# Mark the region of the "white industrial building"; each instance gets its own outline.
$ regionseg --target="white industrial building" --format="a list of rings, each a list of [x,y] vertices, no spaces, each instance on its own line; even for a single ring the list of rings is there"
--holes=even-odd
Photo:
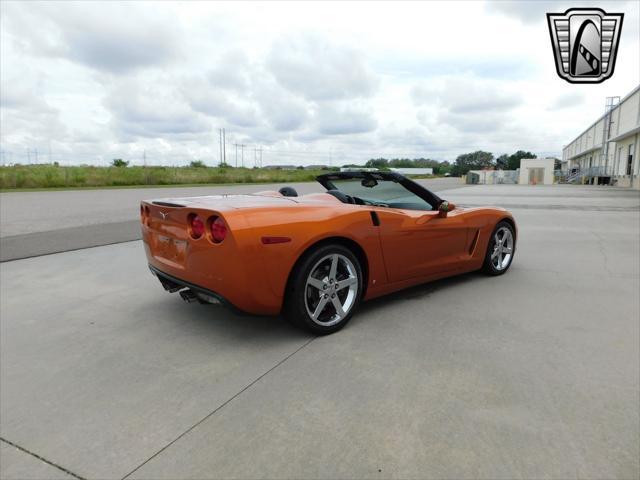
[[[592,184],[604,184],[640,188],[640,141],[640,84],[616,104],[617,98],[608,98],[606,112],[576,138],[563,148],[562,168],[569,182]]]
[[[470,170],[464,178],[464,182],[468,184],[484,184],[488,185],[497,184],[509,184],[536,185],[552,185],[554,182],[554,172],[555,158],[535,158],[533,159],[522,159],[520,163],[520,168],[515,170],[497,170],[493,169],[477,170]]]
[[[466,184],[485,184],[489,185],[498,184],[515,184],[518,180],[518,170],[502,170],[486,169],[484,170],[471,170],[463,177]]]
[[[554,182],[554,170],[555,158],[536,158],[534,159],[521,159],[518,184],[523,184],[536,185],[540,184],[545,185],[552,185]]]

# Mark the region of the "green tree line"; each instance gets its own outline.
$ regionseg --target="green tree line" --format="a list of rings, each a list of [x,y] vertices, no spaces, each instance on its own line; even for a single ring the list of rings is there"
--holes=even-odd
[[[465,175],[470,170],[494,169],[503,170],[515,170],[520,168],[520,163],[522,159],[528,159],[537,158],[536,155],[528,151],[519,150],[512,154],[503,154],[496,158],[493,153],[480,150],[463,154],[458,156],[453,164],[447,161],[441,161],[423,158],[413,159],[403,158],[387,159],[383,158],[371,159],[367,161],[365,166],[371,168],[387,169],[392,168],[423,168],[428,167],[433,168],[434,175],[440,175],[449,173],[455,176]]]
[[[495,159],[493,153],[480,150],[474,152],[463,154],[458,156],[452,168],[452,174],[457,176],[466,174],[470,170],[494,169],[503,170],[515,170],[520,168],[520,163],[522,159],[530,159],[537,158],[536,155],[528,151],[519,150],[511,155],[503,154]]]
[[[449,173],[452,165],[447,161],[440,161],[431,159],[423,158],[414,159],[404,158],[387,159],[383,158],[379,158],[375,159],[371,159],[366,162],[365,167],[372,168],[386,169],[393,168],[433,168],[433,174],[440,175]]]

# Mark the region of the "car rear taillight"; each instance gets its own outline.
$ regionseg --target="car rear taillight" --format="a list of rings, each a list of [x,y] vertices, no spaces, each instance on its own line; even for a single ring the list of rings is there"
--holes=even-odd
[[[197,214],[192,214],[190,217],[190,234],[194,239],[198,239],[204,235],[205,231],[205,226],[203,220]]]
[[[220,243],[226,238],[227,234],[227,227],[224,221],[221,217],[216,216],[209,218],[210,226],[211,238],[214,243]]]

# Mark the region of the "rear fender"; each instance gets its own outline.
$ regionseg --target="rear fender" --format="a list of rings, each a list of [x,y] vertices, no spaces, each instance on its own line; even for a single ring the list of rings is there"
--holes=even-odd
[[[284,300],[286,288],[291,273],[296,264],[303,255],[314,248],[319,243],[329,241],[333,238],[344,238],[357,244],[362,249],[368,264],[363,266],[368,273],[367,290],[380,284],[386,283],[386,273],[379,240],[378,228],[374,226],[368,209],[362,209],[329,219],[300,221],[278,225],[271,225],[256,229],[255,244],[261,252],[265,267],[265,273],[268,279],[270,290],[281,305]],[[274,236],[291,238],[290,242],[263,245],[260,238],[264,236]],[[247,219],[252,224],[252,218]]]

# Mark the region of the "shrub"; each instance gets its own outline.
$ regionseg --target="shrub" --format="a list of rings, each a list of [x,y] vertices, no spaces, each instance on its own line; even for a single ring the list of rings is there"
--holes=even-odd
[[[112,164],[112,166],[117,167],[127,167],[129,163],[128,161],[125,161],[121,159],[113,159]]]

